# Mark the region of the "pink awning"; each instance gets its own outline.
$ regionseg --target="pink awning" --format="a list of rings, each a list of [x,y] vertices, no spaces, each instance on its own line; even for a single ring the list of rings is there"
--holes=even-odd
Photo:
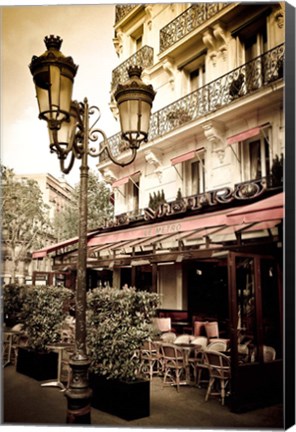
[[[230,209],[177,219],[175,220],[158,223],[153,223],[133,228],[126,229],[100,234],[95,231],[88,234],[88,247],[93,247],[107,245],[136,240],[149,239],[176,234],[189,232],[196,230],[210,230],[214,228],[223,228],[234,227],[235,230],[243,229],[247,224],[257,223],[257,227],[250,227],[250,230],[257,230],[270,228],[277,224],[283,219],[284,193],[280,193],[252,204],[245,205],[234,210]],[[78,243],[78,238],[76,237],[69,240],[49,246],[33,253],[33,258],[41,258],[52,252],[62,249],[73,244]],[[200,231],[199,235],[203,234]]]
[[[67,240],[63,241],[43,248],[32,253],[32,257],[33,259],[42,258],[46,256],[50,253],[55,251],[72,245],[76,243],[78,244],[78,236],[77,236]],[[97,233],[97,229],[96,231],[89,232],[87,235],[88,238],[92,236]]]
[[[175,234],[205,227],[210,227],[224,225],[227,223],[226,214],[227,216],[227,211],[222,211],[211,214],[203,215],[181,219],[169,222],[164,222],[156,224],[146,225],[136,228],[122,230],[111,233],[101,234],[96,236],[89,240],[88,245],[90,246],[94,246],[106,243],[111,243],[129,240],[152,237],[158,235],[171,234]]]
[[[261,129],[261,125],[257,127],[253,128],[242,132],[240,133],[227,138],[227,145],[229,145],[242,141],[246,140],[255,136],[259,135]]]
[[[32,253],[32,257],[33,259],[42,258],[46,256],[50,253],[61,248],[63,248],[69,246],[78,242],[78,237],[76,237],[69,239],[69,240],[54,244],[39,250]]]
[[[140,172],[141,171],[137,171],[113,182],[112,187],[113,188],[121,186],[127,183],[133,177],[139,174]]]
[[[235,225],[267,221],[279,219],[283,219],[284,213],[283,207],[284,205],[284,192],[281,193],[249,205],[243,206],[238,209],[233,211],[227,215],[227,223],[231,225]]]
[[[172,165],[176,165],[176,164],[180,163],[193,159],[196,155],[196,153],[204,150],[204,147],[201,147],[201,148],[190,151],[173,158],[171,160]]]

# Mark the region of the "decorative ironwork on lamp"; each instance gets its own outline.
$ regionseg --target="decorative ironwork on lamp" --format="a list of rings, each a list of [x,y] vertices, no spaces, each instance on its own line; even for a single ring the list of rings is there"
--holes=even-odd
[[[100,111],[98,107],[94,106],[89,107],[87,99],[80,103],[72,100],[72,93],[74,78],[78,68],[74,63],[72,57],[65,57],[60,50],[62,39],[58,36],[49,35],[44,40],[47,50],[40,57],[34,56],[29,66],[34,80],[39,108],[39,118],[47,121],[50,139],[50,151],[56,153],[61,162],[61,169],[65,174],[71,171],[75,158],[80,158],[85,150],[92,156],[97,158],[106,150],[109,157],[116,165],[125,166],[133,162],[136,156],[136,152],[142,142],[147,141],[152,103],[156,94],[151,85],[147,85],[140,79],[142,68],[137,66],[130,66],[128,70],[129,78],[126,83],[118,85],[114,95],[118,104],[120,121],[122,132],[122,137],[127,143],[131,151],[129,157],[122,160],[118,159],[113,155],[106,136],[104,132],[95,126],[100,117]],[[89,141],[97,141],[99,136],[103,137],[103,144],[97,149],[91,147],[86,150],[82,144],[84,137],[87,133]],[[89,127],[88,118],[96,112],[97,117],[94,123]],[[65,161],[69,154],[70,158],[67,167]]]
[[[125,166],[133,162],[137,154],[137,150],[142,142],[147,141],[152,103],[155,95],[152,85],[145,85],[140,78],[141,68],[132,66],[129,71],[129,79],[126,84],[118,85],[115,95],[119,108],[120,122],[122,129],[122,137],[127,143],[130,150],[128,156],[124,154],[124,160],[118,159],[113,155],[106,136],[104,132],[95,126],[101,116],[99,108],[95,106],[89,107],[87,98],[81,103],[72,100],[73,81],[78,68],[71,57],[66,57],[59,51],[63,40],[58,36],[50,35],[44,39],[47,51],[39,57],[33,56],[29,67],[34,80],[39,108],[39,118],[47,121],[50,143],[50,151],[56,153],[60,162],[62,172],[66,174],[70,172],[76,159],[81,159],[80,174],[79,221],[76,299],[75,352],[69,363],[72,369],[70,385],[65,394],[68,400],[67,417],[67,423],[90,424],[90,405],[91,391],[88,385],[87,371],[90,364],[86,350],[86,292],[87,288],[86,279],[87,257],[87,226],[88,156],[98,157],[106,150],[109,157],[115,165]],[[97,141],[99,136],[103,136],[103,144],[95,148],[90,146],[89,142]],[[89,117],[97,112],[96,120],[90,126]]]

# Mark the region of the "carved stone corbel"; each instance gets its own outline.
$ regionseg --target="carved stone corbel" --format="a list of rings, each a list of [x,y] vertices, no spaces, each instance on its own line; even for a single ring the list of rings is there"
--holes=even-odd
[[[213,34],[218,44],[220,45],[222,44],[227,46],[228,43],[231,37],[230,32],[225,29],[221,24],[222,23],[218,23],[214,25],[213,30]]]
[[[145,12],[147,17],[146,18],[148,28],[151,32],[152,28],[152,5],[147,5],[145,8]]]
[[[119,112],[118,107],[116,102],[112,99],[110,103],[109,102],[109,107],[115,120],[117,121],[119,117]]]
[[[278,28],[282,29],[284,26],[285,18],[285,6],[284,2],[279,2],[279,6],[278,4],[277,6],[274,13],[274,20],[278,27]]]
[[[161,183],[162,179],[163,172],[163,168],[160,154],[154,151],[148,150],[150,151],[145,152],[145,158],[146,162],[154,168],[154,172],[157,176],[160,183]]]
[[[169,76],[169,82],[172,89],[173,90],[174,90],[175,78],[175,70],[172,59],[168,58],[165,58],[162,62],[162,66],[165,71]]]
[[[223,163],[225,154],[225,128],[224,124],[216,121],[210,121],[201,126],[203,127],[204,133],[208,141],[211,143],[212,147],[212,152],[216,153],[220,163]]]
[[[113,37],[113,43],[117,56],[120,56],[121,52],[122,54],[123,44],[123,33],[119,30],[117,30],[115,37],[114,39]]]
[[[214,67],[216,66],[217,60],[217,49],[216,42],[212,29],[207,29],[204,33],[202,37],[203,42],[208,49],[209,55],[209,57]]]
[[[104,170],[102,174],[105,182],[109,184],[112,184],[115,180],[116,182],[117,178],[113,171],[110,169],[108,168]]]

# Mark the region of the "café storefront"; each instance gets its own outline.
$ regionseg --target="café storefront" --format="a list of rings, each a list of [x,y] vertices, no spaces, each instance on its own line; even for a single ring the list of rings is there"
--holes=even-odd
[[[282,402],[283,389],[283,285],[282,245],[284,193],[269,194],[258,200],[244,201],[238,205],[213,206],[205,212],[200,211],[188,216],[188,212],[172,212],[167,208],[162,210],[166,214],[161,218],[154,218],[147,214],[144,222],[127,223],[90,233],[88,240],[88,258],[87,265],[90,273],[98,276],[90,276],[90,287],[103,285],[120,287],[125,284],[161,293],[162,307],[169,309],[187,310],[190,317],[199,313],[218,320],[225,335],[230,341],[231,363],[231,390],[230,409],[236,413],[265,403]],[[74,268],[77,260],[77,238],[35,252],[33,257],[37,259],[49,254],[54,254],[54,270]],[[242,363],[239,346],[248,340],[248,355]],[[265,353],[266,347],[272,347],[276,355],[267,360]]]

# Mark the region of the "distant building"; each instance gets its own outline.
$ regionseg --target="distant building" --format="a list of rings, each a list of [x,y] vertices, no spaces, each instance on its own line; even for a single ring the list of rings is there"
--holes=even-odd
[[[71,201],[71,195],[73,191],[73,187],[67,183],[64,177],[57,179],[52,175],[48,173],[42,173],[40,174],[16,174],[15,177],[17,179],[25,178],[35,180],[38,184],[43,196],[44,203],[50,207],[50,219],[53,220],[55,213],[58,213],[67,207]]]
[[[46,173],[40,174],[15,174],[14,177],[16,180],[27,179],[36,180],[43,195],[43,202],[49,206],[49,215],[52,222],[56,213],[63,211],[71,201],[71,194],[73,190],[73,187],[67,183],[65,179],[57,179],[50,174]],[[32,280],[32,275],[34,271],[43,272],[52,272],[52,259],[48,257],[38,261],[32,261],[31,256],[27,255],[22,262],[19,263],[18,268],[18,273],[16,276],[16,282],[21,284],[25,282],[30,283]],[[11,261],[5,258],[3,261],[1,279],[6,283],[11,283],[11,273],[10,269],[11,265]],[[56,238],[52,238],[48,241],[53,244],[58,240]],[[5,251],[5,245],[3,250]]]

